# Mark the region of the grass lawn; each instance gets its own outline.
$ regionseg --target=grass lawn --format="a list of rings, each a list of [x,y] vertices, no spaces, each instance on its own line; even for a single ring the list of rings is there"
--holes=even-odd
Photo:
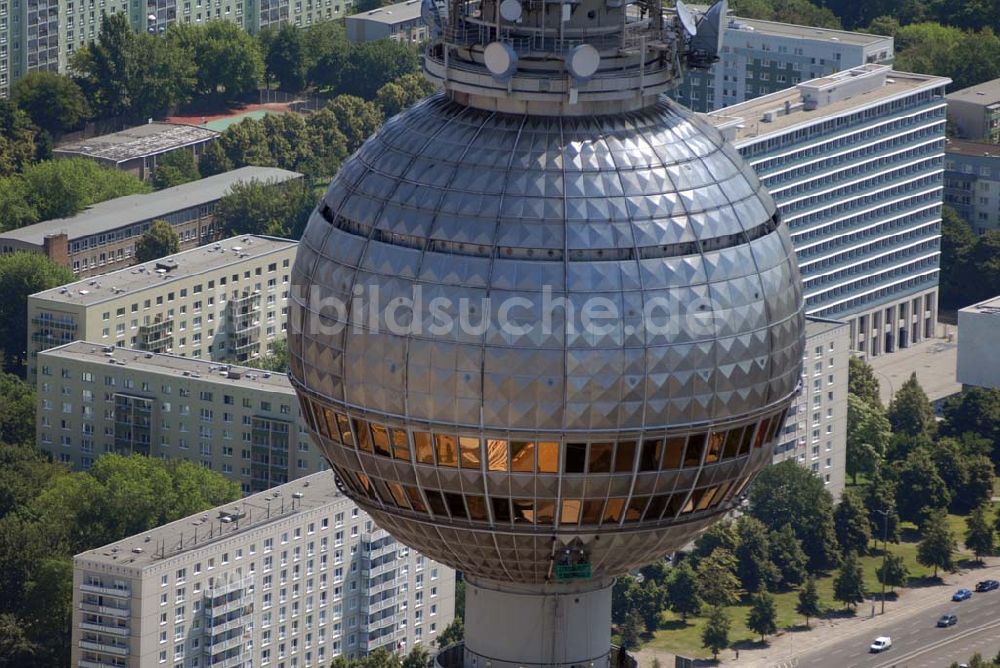
[[[704,617],[690,618],[685,622],[672,612],[663,613],[663,626],[654,635],[645,646],[664,650],[684,656],[695,658],[710,658],[711,654],[701,646],[701,632],[705,621]],[[903,539],[899,545],[889,544],[889,551],[902,556],[909,570],[911,582],[916,584],[931,576],[933,570],[924,567],[916,562],[917,546],[914,526],[903,523]],[[759,642],[759,638],[746,628],[746,620],[749,610],[749,606],[732,606],[726,609],[731,620],[730,641],[732,646],[742,647]],[[804,625],[804,618],[795,612],[798,599],[798,591],[775,594],[779,629],[791,629]],[[816,580],[822,606],[829,615],[846,615],[843,605],[833,600],[833,574]],[[875,574],[881,562],[881,553],[861,558],[867,590],[877,595],[882,588]],[[949,516],[949,524],[959,544],[960,549],[965,549],[961,541],[965,528],[964,516]],[[857,615],[868,615],[871,603],[866,602],[857,607]],[[958,558],[971,558],[971,554],[963,551]]]

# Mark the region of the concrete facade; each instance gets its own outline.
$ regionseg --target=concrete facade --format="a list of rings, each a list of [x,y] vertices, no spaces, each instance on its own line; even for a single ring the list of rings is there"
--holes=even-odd
[[[287,318],[288,281],[297,241],[249,235],[233,238],[132,267],[31,295],[28,300],[28,377],[33,382],[37,374],[39,351],[81,339],[112,347],[129,347],[151,352],[166,352],[185,357],[241,362],[265,353],[276,339],[284,337]]]
[[[845,486],[848,374],[850,355],[850,328],[846,322],[808,318],[806,328],[806,349],[804,354],[801,390],[786,419],[784,427],[779,433],[774,455],[774,464],[791,458],[819,476],[833,496],[838,498]]]
[[[957,381],[965,386],[1000,389],[1000,348],[997,344],[997,333],[1000,329],[1000,296],[960,309],[958,313],[958,326],[961,333],[958,344],[957,365]]]
[[[959,138],[975,142],[1000,143],[1000,78],[947,94],[948,118],[953,125]]]
[[[722,53],[718,62],[708,71],[688,71],[682,83],[670,95],[696,112],[709,112],[783,90],[799,83],[870,63],[891,63],[894,59],[894,41],[891,37],[735,17],[731,17],[725,29]]]
[[[1000,228],[1000,147],[994,144],[955,140],[949,140],[946,146],[944,203],[955,210],[979,234]]]
[[[201,360],[105,346],[79,341],[41,352],[38,357],[36,431],[38,444],[58,461],[86,471],[102,453],[113,452],[126,455],[136,453],[167,459],[184,459],[201,464],[239,483],[245,493],[256,492],[328,468],[325,458],[309,439],[295,395],[285,375]]]
[[[945,78],[896,72],[885,66],[867,65],[709,114],[707,118],[723,131],[758,173],[790,227],[803,278],[808,315],[847,321],[851,330],[851,348],[873,358],[935,335],[936,326],[945,140]]]
[[[389,39],[417,45],[428,38],[428,29],[420,15],[421,0],[408,0],[404,2],[383,7],[366,12],[348,16],[345,21],[348,39],[355,44],[383,39]]]
[[[138,241],[156,219],[163,220],[170,224],[178,234],[182,251],[220,240],[222,231],[214,226],[214,210],[217,203],[237,183],[252,181],[279,183],[301,179],[302,174],[275,168],[245,167],[152,193],[126,196],[100,203],[73,217],[42,222],[0,234],[0,254],[21,251],[40,252],[55,262],[72,269],[80,279],[135,265],[135,252]]]
[[[319,473],[81,554],[74,557],[72,659],[73,668],[225,667],[324,668],[336,657],[356,658],[379,646],[404,653],[420,642],[429,648],[454,616],[455,571],[408,549],[374,526],[369,516],[338,491],[332,472]]]

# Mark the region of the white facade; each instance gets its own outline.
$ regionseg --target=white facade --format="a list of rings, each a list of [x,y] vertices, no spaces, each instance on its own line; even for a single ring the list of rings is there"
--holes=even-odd
[[[774,464],[791,458],[818,475],[834,497],[839,497],[845,484],[848,376],[850,353],[850,330],[847,323],[813,318],[807,318],[806,341],[800,392],[785,421],[784,429],[779,433],[774,455]]]
[[[894,58],[894,41],[891,37],[774,22],[731,17],[725,30],[721,59],[709,71],[689,71],[681,85],[670,95],[694,111],[708,112],[782,90],[804,81],[830,75],[839,71],[871,63],[891,63]]]
[[[851,348],[871,357],[889,353],[935,335],[936,326],[945,140],[945,87],[950,81],[946,78],[897,72],[881,65],[866,65],[728,108],[707,116],[736,147],[751,165],[774,198],[784,220],[789,224],[803,279],[808,315],[847,321],[851,329]]]
[[[998,332],[1000,332],[1000,297],[995,297],[980,303],[960,309],[958,313],[958,325],[961,335],[958,342],[957,379],[962,385],[994,389],[1000,389],[1000,346],[998,346]]]
[[[453,619],[455,572],[408,549],[374,526],[370,518],[337,490],[332,472],[320,473],[76,556],[74,560],[72,664],[73,668],[153,668],[161,665],[173,668],[324,668],[337,656],[358,657],[380,646],[403,653],[419,642],[429,646]]]

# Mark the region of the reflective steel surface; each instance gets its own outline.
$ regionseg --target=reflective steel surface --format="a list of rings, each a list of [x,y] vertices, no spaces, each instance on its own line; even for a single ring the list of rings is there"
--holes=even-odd
[[[407,544],[455,568],[491,579],[533,583],[556,580],[560,575],[604,577],[647,563],[680,546],[731,506],[752,476],[770,461],[771,447],[800,375],[804,326],[801,284],[788,232],[752,171],[717,132],[668,100],[635,112],[611,116],[567,117],[506,114],[462,106],[438,94],[389,121],[340,171],[308,224],[292,274],[291,332],[292,376],[311,427],[348,492],[379,524]]]

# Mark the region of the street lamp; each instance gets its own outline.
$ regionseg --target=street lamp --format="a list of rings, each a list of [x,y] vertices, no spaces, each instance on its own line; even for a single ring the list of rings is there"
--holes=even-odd
[[[887,552],[887,530],[888,510],[884,509],[875,511],[883,516],[883,558],[881,574],[881,610],[880,614],[884,614],[885,608],[885,580],[887,575],[886,570]]]

